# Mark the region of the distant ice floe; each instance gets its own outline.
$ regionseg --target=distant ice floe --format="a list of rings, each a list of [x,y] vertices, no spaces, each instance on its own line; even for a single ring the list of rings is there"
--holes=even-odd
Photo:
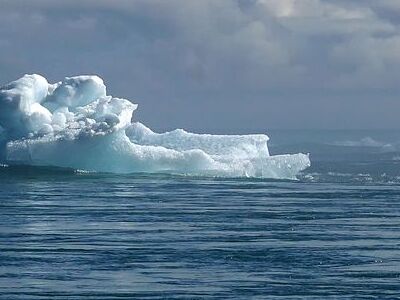
[[[390,143],[386,143],[378,141],[372,138],[367,136],[367,137],[362,138],[359,140],[355,140],[339,141],[331,144],[335,146],[354,147],[365,147],[376,148],[380,148],[383,150],[389,151],[393,151],[397,148]]]
[[[138,106],[127,100],[106,95],[106,88],[102,79],[96,76],[87,76],[67,77],[63,81],[50,85],[45,78],[39,75],[26,75],[21,78],[4,86],[0,90],[0,144],[2,140],[4,163],[65,167],[90,171],[122,173],[147,172],[161,172],[201,176],[256,177],[293,179],[301,171],[310,166],[309,156],[305,154],[282,155],[270,156],[267,145],[269,138],[264,134],[244,135],[217,135],[189,133],[181,129],[160,134],[154,132],[139,122],[132,122],[133,114]]]

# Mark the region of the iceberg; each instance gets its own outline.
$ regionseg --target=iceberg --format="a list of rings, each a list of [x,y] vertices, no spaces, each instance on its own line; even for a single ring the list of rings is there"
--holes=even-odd
[[[25,164],[37,166],[54,166],[101,172],[126,173],[140,172],[184,174],[198,176],[257,177],[283,179],[294,179],[299,172],[310,166],[309,154],[270,155],[267,144],[269,137],[263,134],[243,135],[218,135],[190,133],[180,129],[164,133],[156,133],[141,123],[132,121],[137,105],[128,100],[107,95],[103,80],[97,76],[84,76],[68,77],[56,84],[49,84],[44,77],[35,74],[25,76],[0,88],[0,132],[1,156],[6,164]]]

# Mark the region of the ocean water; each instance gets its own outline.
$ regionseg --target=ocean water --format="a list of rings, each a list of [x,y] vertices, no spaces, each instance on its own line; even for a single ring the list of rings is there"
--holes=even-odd
[[[307,152],[311,154],[312,167],[302,173],[296,181],[246,178],[213,178],[147,174],[113,175],[52,168],[0,167],[0,299],[395,299],[400,297],[400,131],[271,131],[270,149],[273,154]]]

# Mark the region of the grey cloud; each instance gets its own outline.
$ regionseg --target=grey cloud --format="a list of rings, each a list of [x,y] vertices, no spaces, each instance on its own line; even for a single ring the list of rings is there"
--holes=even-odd
[[[112,93],[139,101],[139,117],[148,120],[155,128],[185,127],[202,130],[208,128],[219,130],[241,127],[251,129],[273,127],[340,127],[344,124],[349,127],[392,127],[396,120],[387,118],[382,110],[373,125],[368,118],[372,107],[386,103],[388,110],[398,109],[396,98],[398,93],[400,32],[398,23],[400,11],[398,1],[385,0],[381,1],[273,0],[235,1],[135,0],[84,0],[80,1],[26,0],[0,0],[0,81],[4,83],[27,72],[38,72],[55,81],[66,75],[82,73],[96,73],[105,78]],[[343,100],[359,108],[357,113],[347,105],[343,107]],[[333,116],[330,111],[340,111],[339,116]],[[382,90],[389,90],[382,100]],[[209,119],[204,122],[205,113]]]

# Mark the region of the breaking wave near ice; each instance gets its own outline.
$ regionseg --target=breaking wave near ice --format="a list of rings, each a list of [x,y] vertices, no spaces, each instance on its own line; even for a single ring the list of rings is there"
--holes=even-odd
[[[68,77],[56,84],[49,84],[45,78],[39,75],[26,75],[21,78],[0,88],[0,126],[1,162],[11,165],[18,164],[38,166],[53,166],[100,172],[127,173],[139,172],[184,174],[199,176],[256,177],[294,179],[299,172],[310,166],[309,156],[305,154],[270,155],[267,144],[269,137],[263,134],[245,135],[218,135],[190,133],[180,129],[164,133],[156,133],[141,123],[133,121],[133,114],[138,106],[125,99],[108,96],[102,79],[96,76],[84,76]]]

